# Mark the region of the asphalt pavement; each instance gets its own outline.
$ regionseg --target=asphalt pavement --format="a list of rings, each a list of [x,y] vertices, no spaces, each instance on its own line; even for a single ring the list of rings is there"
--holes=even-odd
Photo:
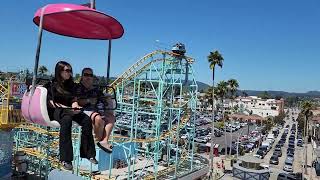
[[[291,136],[291,130],[290,132],[293,123],[292,118],[293,115],[295,119],[297,118],[297,114],[292,115],[292,110],[290,110],[289,115],[290,116],[285,118],[286,122],[284,126],[285,127],[286,125],[290,125],[289,130],[289,132],[287,136],[287,139],[283,147],[282,148],[282,155],[283,156],[279,157],[279,164],[277,165],[269,164],[270,157],[272,156],[275,148],[275,146],[281,138],[282,133],[283,135],[284,129],[281,130],[273,145],[271,150],[267,153],[263,160],[264,160],[264,164],[268,164],[271,173],[270,174],[270,179],[277,179],[279,173],[288,173],[284,171],[283,170],[285,160],[287,157],[287,151],[289,140],[290,134]],[[301,159],[299,158],[303,153],[303,148],[301,147],[296,146],[296,139],[295,144],[295,151],[293,167],[293,172],[301,172],[300,168],[299,167],[301,164]]]

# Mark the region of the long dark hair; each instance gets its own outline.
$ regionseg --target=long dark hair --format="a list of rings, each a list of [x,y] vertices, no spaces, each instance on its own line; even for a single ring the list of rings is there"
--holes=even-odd
[[[64,71],[64,67],[66,66],[70,68],[72,71],[72,68],[70,64],[64,61],[60,61],[56,64],[55,69],[55,77],[54,79],[55,85],[58,91],[63,94],[71,94],[73,89],[72,90],[74,83],[73,78],[71,75],[69,79],[64,81],[62,77],[61,76],[61,72]]]

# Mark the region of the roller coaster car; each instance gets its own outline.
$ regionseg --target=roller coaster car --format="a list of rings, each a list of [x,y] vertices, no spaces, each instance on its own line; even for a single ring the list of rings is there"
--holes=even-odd
[[[179,54],[180,56],[184,56],[184,55],[186,52],[185,45],[181,43],[179,43],[175,44],[172,48],[172,52],[176,54]]]
[[[39,26],[38,41],[36,52],[34,69],[31,89],[26,92],[23,97],[21,107],[22,114],[26,120],[28,122],[46,126],[56,127],[60,126],[58,122],[50,119],[49,118],[47,110],[47,89],[37,85],[37,79],[38,65],[39,63],[43,29],[56,34],[71,37],[83,39],[109,40],[107,76],[107,83],[109,78],[111,55],[111,40],[122,37],[124,30],[121,24],[114,18],[96,10],[82,5],[66,4],[49,4],[37,10],[33,20],[34,23]]]

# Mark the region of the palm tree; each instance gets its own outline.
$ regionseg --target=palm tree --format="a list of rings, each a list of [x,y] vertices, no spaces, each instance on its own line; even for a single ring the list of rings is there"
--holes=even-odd
[[[207,58],[210,64],[209,66],[212,71],[212,100],[213,98],[212,105],[212,121],[211,142],[210,153],[210,157],[211,161],[210,162],[210,175],[212,179],[213,177],[213,148],[214,130],[214,93],[214,83],[215,71],[215,67],[218,66],[222,68],[224,59],[220,53],[216,50],[212,52],[211,51]]]
[[[47,67],[45,66],[40,66],[38,70],[40,76],[41,76],[45,75],[48,71]]]
[[[211,86],[206,90],[204,99],[209,103],[205,105],[208,106],[208,105],[213,103],[213,101],[212,97],[214,97],[215,100],[218,100],[220,98],[219,94],[218,90],[219,92],[219,90],[216,86],[214,90],[212,88]],[[215,94],[212,94],[213,90],[215,92]],[[216,105],[217,107],[217,104]]]
[[[213,91],[211,86],[206,90],[205,94],[204,98],[206,98],[204,100],[208,103],[204,105],[207,107],[208,107],[210,103],[211,105],[213,102],[213,98],[212,100],[213,94],[212,93]]]
[[[312,102],[308,101],[304,101],[301,106],[302,110],[302,114],[305,116],[304,129],[305,144],[304,148],[305,146],[305,174],[307,174],[307,143],[308,127],[308,123],[309,119],[313,114],[311,110],[312,110],[313,106]]]
[[[220,81],[217,85],[217,87],[215,89],[215,97],[216,99],[220,98],[222,105],[222,117],[224,124],[224,129],[225,145],[225,155],[227,155],[227,144],[226,131],[226,127],[225,120],[230,118],[227,117],[229,116],[225,116],[225,109],[223,107],[225,97],[226,98],[228,91],[228,87],[226,86],[228,86],[227,82],[223,81]]]
[[[238,81],[235,79],[231,79],[227,81],[228,85],[228,90],[230,93],[231,104],[231,108],[233,108],[233,102],[236,96],[236,93],[239,86]],[[230,151],[229,155],[231,155],[232,149],[231,150],[232,142],[232,127],[231,129],[231,135],[230,133],[231,137],[230,146]],[[233,122],[232,120],[232,124],[233,126]]]
[[[239,87],[239,84],[237,80],[235,79],[231,79],[226,83],[228,83],[228,87],[230,94],[231,99],[235,99],[236,93]]]

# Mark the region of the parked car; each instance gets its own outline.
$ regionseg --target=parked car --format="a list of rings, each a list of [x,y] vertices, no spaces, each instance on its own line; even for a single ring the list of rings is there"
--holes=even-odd
[[[292,165],[285,165],[283,169],[284,171],[289,172],[293,172],[293,170]]]
[[[285,165],[291,165],[292,167],[294,159],[292,157],[288,157],[288,155],[285,161]]]
[[[282,155],[282,151],[280,150],[275,150],[273,154],[273,155],[277,155],[275,156],[281,157]]]
[[[257,153],[255,154],[259,156],[255,156],[260,158],[263,159],[266,154],[266,152],[260,149],[256,152]]]
[[[287,154],[291,153],[290,152],[294,154],[295,149],[294,148],[290,148],[290,146],[287,150]]]
[[[200,143],[204,143],[208,142],[208,140],[203,138],[194,138],[194,141]]]
[[[300,174],[296,173],[297,174],[291,173],[279,173],[278,178],[277,176],[277,180],[302,180],[302,176],[300,172]],[[304,178],[305,180],[307,179],[305,178]]]
[[[291,142],[288,146],[288,148],[294,149],[295,147],[294,143],[292,144]]]
[[[235,155],[237,152],[235,148],[232,148],[231,151],[231,155]],[[225,148],[222,148],[220,153],[223,154],[225,154]],[[230,149],[230,147],[227,147],[227,152],[229,155]],[[240,148],[239,151],[240,153]]]
[[[293,152],[289,152],[287,155],[287,157],[294,158],[294,153]]]
[[[275,150],[280,151],[281,151],[281,146],[282,145],[278,144],[275,146]]]
[[[271,157],[269,163],[272,164],[278,165],[279,164],[279,160],[278,156],[274,155],[272,156]]]

